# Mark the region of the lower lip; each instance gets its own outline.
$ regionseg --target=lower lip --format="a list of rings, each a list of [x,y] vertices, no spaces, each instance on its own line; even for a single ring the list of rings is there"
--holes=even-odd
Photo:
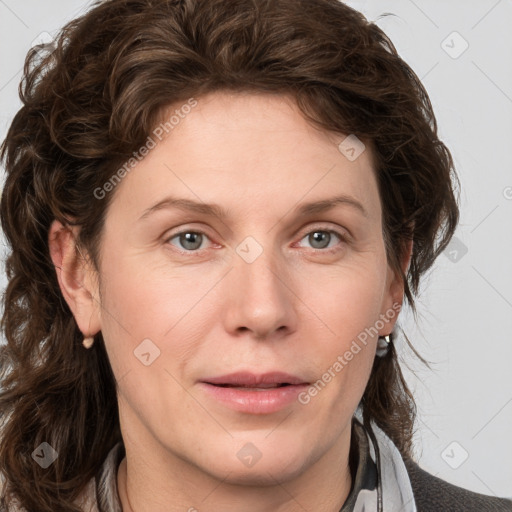
[[[201,381],[200,386],[206,393],[231,408],[237,411],[253,414],[268,414],[276,412],[282,409],[297,400],[297,395],[308,387],[308,384],[290,385],[277,388],[271,388],[263,390],[243,390],[239,388],[227,387],[222,387],[207,383]]]

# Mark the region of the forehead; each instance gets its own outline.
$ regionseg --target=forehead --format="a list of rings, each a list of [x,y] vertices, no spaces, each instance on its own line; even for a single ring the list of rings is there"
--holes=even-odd
[[[138,162],[117,187],[115,202],[140,215],[150,206],[169,194],[201,202],[227,204],[245,211],[251,210],[263,215],[261,208],[279,210],[301,201],[310,202],[321,197],[333,197],[336,193],[357,197],[374,215],[376,187],[371,150],[356,142],[357,158],[349,158],[354,155],[346,152],[345,140],[355,142],[344,134],[325,131],[311,125],[303,116],[292,97],[283,95],[216,92],[197,98],[193,109],[179,109],[186,103],[175,104],[161,112],[158,127],[168,127],[168,133],[160,140],[153,135],[154,143],[145,157]]]

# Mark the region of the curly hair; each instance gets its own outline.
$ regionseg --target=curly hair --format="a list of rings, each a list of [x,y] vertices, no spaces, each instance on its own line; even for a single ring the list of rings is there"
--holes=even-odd
[[[116,396],[117,386],[100,332],[91,351],[82,350],[82,335],[62,295],[49,252],[48,235],[52,220],[80,227],[76,245],[86,249],[98,269],[99,245],[106,212],[115,192],[98,201],[93,194],[145,141],[166,106],[214,91],[225,90],[293,95],[307,121],[324,130],[354,135],[371,146],[383,211],[383,234],[389,264],[403,280],[406,300],[413,309],[421,278],[449,242],[459,217],[456,194],[457,179],[449,150],[438,138],[436,121],[427,92],[412,69],[399,56],[393,44],[378,26],[338,0],[108,0],[95,3],[89,12],[65,25],[52,45],[33,48],[27,55],[20,91],[23,106],[14,117],[0,152],[7,173],[0,208],[0,220],[10,250],[5,266],[8,282],[3,298],[4,311],[1,325],[6,343],[0,350],[1,371],[0,410],[1,419],[0,470],[7,482],[0,503],[7,507],[9,495],[29,511],[80,511],[74,502],[98,470],[112,446],[122,440]],[[376,358],[362,401],[364,421],[374,420],[394,442],[404,457],[411,457],[416,406],[402,374],[394,346],[385,357]],[[60,454],[53,464],[43,471],[30,455],[45,440]],[[414,243],[410,265],[405,275],[400,266],[410,241]]]

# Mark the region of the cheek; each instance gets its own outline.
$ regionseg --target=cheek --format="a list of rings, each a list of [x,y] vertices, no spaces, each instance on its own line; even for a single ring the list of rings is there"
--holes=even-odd
[[[315,367],[319,369],[320,389],[325,383],[329,389],[324,398],[338,401],[335,408],[356,406],[359,399],[363,392],[370,374],[375,355],[375,345],[377,338],[375,327],[382,308],[385,286],[385,279],[379,261],[375,260],[372,264],[362,265],[350,268],[337,269],[315,279],[316,287],[308,286],[307,304],[316,314],[318,321],[310,329],[318,331],[311,332],[309,336],[316,337],[317,341],[314,352],[309,354]],[[341,394],[344,400],[339,400]]]
[[[311,308],[318,312],[318,316],[330,327],[335,336],[345,341],[357,336],[361,331],[375,323],[378,318],[384,303],[386,282],[386,269],[379,258],[374,257],[357,264],[333,269],[329,272],[322,275],[312,275],[306,289],[306,300],[311,303]]]
[[[209,300],[201,300],[218,280],[218,276],[197,272],[174,270],[161,264],[152,265],[150,259],[137,256],[121,257],[111,250],[111,256],[102,267],[102,330],[114,371],[118,375],[124,374],[129,370],[141,371],[140,362],[133,356],[144,341],[154,352],[171,356],[173,361],[187,361],[200,344],[200,333],[209,332],[208,319],[211,314]],[[149,339],[155,347],[143,340]],[[154,362],[161,364],[163,358]]]
[[[180,279],[169,274],[169,269],[161,268],[156,270],[150,259],[135,255],[130,255],[128,251],[124,253],[110,250],[109,255],[102,267],[103,288],[102,303],[106,313],[105,324],[118,323],[119,327],[138,337],[152,335],[158,338],[164,332],[171,328],[181,310],[185,308],[192,292],[190,287]],[[192,287],[198,286],[195,282]]]

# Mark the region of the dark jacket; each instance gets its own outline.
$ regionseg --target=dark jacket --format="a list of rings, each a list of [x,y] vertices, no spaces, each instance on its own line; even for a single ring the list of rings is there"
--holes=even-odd
[[[512,500],[488,496],[473,492],[451,484],[441,479],[436,477],[419,467],[417,463],[410,459],[405,459],[404,462],[409,475],[413,492],[416,502],[418,512],[512,512]],[[511,494],[512,492],[512,481],[511,483]]]

